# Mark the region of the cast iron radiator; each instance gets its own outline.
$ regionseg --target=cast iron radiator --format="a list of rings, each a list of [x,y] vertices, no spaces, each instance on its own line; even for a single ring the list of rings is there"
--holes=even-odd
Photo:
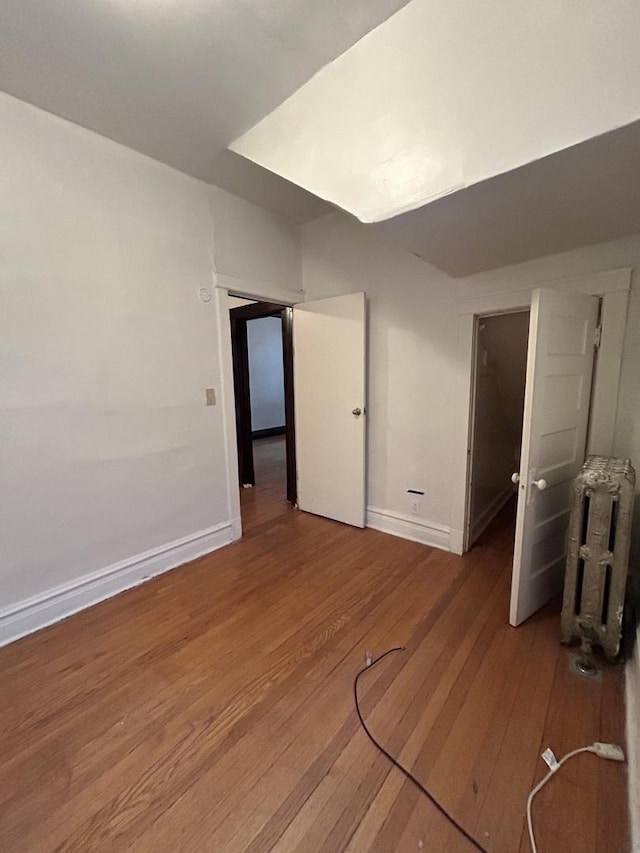
[[[589,455],[574,483],[561,625],[562,642],[568,644],[576,640],[581,640],[583,656],[590,657],[593,644],[601,646],[609,660],[614,659],[619,652],[627,577],[635,481],[635,472],[629,459]]]

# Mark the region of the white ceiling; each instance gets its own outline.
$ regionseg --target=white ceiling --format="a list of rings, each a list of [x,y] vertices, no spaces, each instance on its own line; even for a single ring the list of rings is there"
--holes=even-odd
[[[334,206],[278,175],[225,148],[216,156],[212,164],[210,181],[225,190],[266,209],[288,217],[299,224],[310,221],[335,210]]]
[[[260,120],[318,71],[405,4],[407,0],[173,0],[4,0],[0,3],[0,89],[197,177],[215,183],[225,176],[229,162],[215,161],[228,144]],[[302,218],[307,216],[305,204],[317,210],[317,201],[299,189],[294,193],[275,177],[263,179],[261,194],[278,209],[280,190]],[[256,168],[246,173],[237,159],[230,168],[238,184],[246,187],[256,179]]]
[[[301,223],[332,209],[313,194],[227,149],[228,145],[270,113],[317,72],[406,4],[405,0],[7,0],[0,0],[0,89]],[[407,248],[451,274],[460,276],[626,235],[640,230],[640,121],[480,183],[377,225]],[[344,144],[335,126],[335,103],[326,103],[327,114],[313,112],[330,144]],[[357,52],[376,43],[413,11],[409,7],[358,45]],[[363,104],[348,90],[343,111],[357,121]],[[302,129],[294,123],[280,139],[283,145],[300,145]],[[401,61],[389,69],[374,50],[382,81],[407,64]],[[318,160],[302,145],[302,160],[317,174]],[[361,86],[372,90],[371,80],[360,67]],[[339,172],[340,158],[329,158],[334,172]],[[449,5],[427,4],[430,14]],[[595,70],[607,81],[605,62]],[[364,164],[350,161],[350,175]],[[593,107],[600,116],[602,92]],[[632,0],[615,0],[632,8]],[[596,31],[599,18],[588,25]]]
[[[640,119],[640,2],[634,0],[459,0],[413,0],[326,67],[230,146],[234,150],[367,222],[383,221],[485,180]]]
[[[640,120],[624,127],[475,185],[375,226],[396,242],[454,277],[460,277],[627,236],[640,232]]]

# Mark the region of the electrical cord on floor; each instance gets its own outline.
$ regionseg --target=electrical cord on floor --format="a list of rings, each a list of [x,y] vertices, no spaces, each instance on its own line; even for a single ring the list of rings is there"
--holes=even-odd
[[[370,740],[379,751],[418,788],[451,824],[460,833],[481,853],[488,853],[450,814],[412,773],[407,769],[377,741],[369,729],[362,715],[359,704],[358,685],[361,676],[391,653],[405,650],[404,647],[394,647],[372,660],[367,653],[367,663],[354,677],[353,687],[356,713],[364,731]]]
[[[530,793],[527,800],[527,823],[532,853],[537,853],[537,849],[532,822],[532,803],[534,798],[546,784],[569,759],[581,753],[589,752],[607,760],[624,761],[624,753],[620,746],[613,744],[597,742],[589,746],[579,748],[570,752],[558,761],[550,750],[545,751],[543,757],[550,766],[549,772],[533,789]]]

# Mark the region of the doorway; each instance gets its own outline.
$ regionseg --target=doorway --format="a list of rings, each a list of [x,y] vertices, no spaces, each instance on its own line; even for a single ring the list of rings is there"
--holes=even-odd
[[[469,547],[469,481],[472,468],[476,325],[489,315],[530,310],[529,335],[516,520],[509,621],[512,626],[519,625],[562,590],[566,557],[567,530],[571,506],[572,484],[588,454],[610,455],[614,446],[614,427],[629,291],[629,272],[619,274],[611,272],[550,288],[495,294],[468,301],[458,316],[458,368],[460,380],[456,393],[459,418],[453,435],[454,451],[453,501],[450,540],[453,552],[463,554]]]
[[[230,295],[228,303],[231,333],[236,429],[241,512],[245,529],[275,518],[296,503],[296,478],[291,308],[274,303],[260,302]]]
[[[246,493],[258,490],[254,460],[247,324],[258,317],[279,315],[282,329],[282,352],[285,395],[286,501],[279,501],[278,513],[288,512],[291,504],[300,510],[358,527],[365,527],[366,365],[366,295],[362,292],[285,305],[260,301],[260,296],[238,294],[221,287],[216,295],[219,325],[228,481],[228,501],[233,520],[233,538],[237,540],[248,527],[240,503],[246,503]],[[238,482],[251,488],[238,488]]]
[[[512,553],[514,548],[517,499],[517,475],[520,470],[530,311],[526,310],[475,317],[472,388],[471,431],[466,529],[467,547],[481,545]]]

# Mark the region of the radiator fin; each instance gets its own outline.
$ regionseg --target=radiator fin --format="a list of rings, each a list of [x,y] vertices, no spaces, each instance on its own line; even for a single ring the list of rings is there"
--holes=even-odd
[[[628,569],[635,482],[635,472],[630,460],[611,457],[589,456],[574,483],[561,625],[563,642],[569,644],[577,640],[582,642],[583,648],[600,645],[609,659],[614,659],[619,651]]]

